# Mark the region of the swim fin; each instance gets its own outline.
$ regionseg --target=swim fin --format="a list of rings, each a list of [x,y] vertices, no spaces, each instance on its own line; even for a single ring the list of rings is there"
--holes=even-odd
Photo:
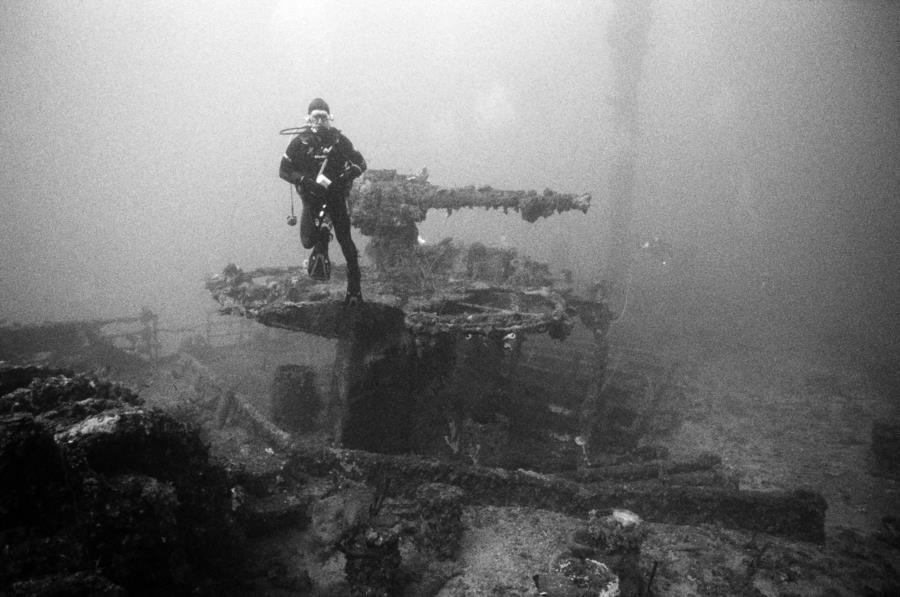
[[[323,282],[330,280],[331,270],[331,264],[328,255],[328,242],[318,242],[313,248],[308,261],[307,269],[309,277],[315,280]]]

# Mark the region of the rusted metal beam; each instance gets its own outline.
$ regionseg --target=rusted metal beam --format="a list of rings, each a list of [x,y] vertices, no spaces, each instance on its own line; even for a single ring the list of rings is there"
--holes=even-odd
[[[402,494],[412,494],[421,483],[439,482],[455,485],[463,489],[467,503],[482,505],[519,505],[546,509],[576,516],[585,516],[591,509],[628,508],[649,521],[676,524],[717,524],[730,528],[773,534],[801,540],[819,542],[824,540],[826,502],[822,496],[811,491],[773,492],[746,491],[726,487],[684,486],[661,483],[609,483],[585,485],[550,475],[544,475],[522,470],[515,471],[458,464],[414,456],[391,456],[360,451],[325,448],[315,449],[295,447],[291,452],[285,470],[299,474],[326,475],[336,471],[353,474],[375,486],[389,478],[392,491]]]

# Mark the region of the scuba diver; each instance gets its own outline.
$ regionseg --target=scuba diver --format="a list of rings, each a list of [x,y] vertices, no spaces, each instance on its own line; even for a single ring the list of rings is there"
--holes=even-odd
[[[328,256],[328,247],[331,237],[328,220],[333,227],[335,236],[342,250],[347,266],[347,290],[345,304],[356,304],[362,302],[360,269],[357,249],[351,237],[351,225],[347,202],[353,181],[366,170],[367,164],[362,155],[342,132],[331,125],[332,117],[328,104],[322,98],[314,98],[308,106],[307,124],[296,129],[285,129],[282,133],[295,135],[289,144],[281,160],[279,176],[296,187],[301,199],[300,237],[303,248],[312,250],[308,262],[308,273],[314,279],[325,281],[330,279],[330,262]],[[289,224],[293,225],[297,220],[289,218]]]

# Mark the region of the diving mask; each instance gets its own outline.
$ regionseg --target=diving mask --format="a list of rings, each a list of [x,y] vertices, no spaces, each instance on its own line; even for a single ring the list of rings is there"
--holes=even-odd
[[[325,110],[314,110],[307,116],[307,121],[313,130],[317,130],[320,128],[329,128],[333,117]]]

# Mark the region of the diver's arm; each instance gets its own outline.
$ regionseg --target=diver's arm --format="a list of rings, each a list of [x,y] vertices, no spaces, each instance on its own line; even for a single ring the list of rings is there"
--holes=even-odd
[[[341,175],[341,179],[346,182],[351,182],[365,172],[367,168],[367,164],[364,158],[360,152],[354,148],[352,143],[345,136],[341,135],[336,145],[341,155],[346,160],[346,166]]]
[[[292,161],[288,158],[287,154],[282,156],[279,173],[280,178],[292,184],[298,184],[303,177],[301,173],[296,169]]]
[[[357,150],[355,148],[350,140],[345,135],[341,134],[336,144],[339,152],[350,164],[359,168],[360,174],[367,169],[367,164],[362,154]]]
[[[303,178],[311,175],[317,165],[311,164],[307,156],[309,147],[304,143],[302,135],[297,135],[288,145],[282,157],[279,170],[279,177],[292,184],[298,184]]]

